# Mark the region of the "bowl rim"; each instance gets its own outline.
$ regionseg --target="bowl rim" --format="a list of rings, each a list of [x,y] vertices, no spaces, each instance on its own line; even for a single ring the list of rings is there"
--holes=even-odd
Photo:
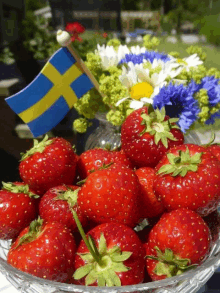
[[[159,281],[155,281],[133,285],[128,285],[117,287],[102,287],[77,285],[73,284],[63,283],[46,279],[40,278],[22,271],[21,271],[7,263],[7,261],[0,257],[0,272],[6,275],[12,273],[17,276],[25,282],[27,281],[43,286],[48,285],[46,286],[54,287],[57,289],[64,290],[72,292],[79,292],[100,293],[106,292],[110,293],[117,292],[128,292],[141,291],[149,289],[157,289],[172,285],[181,281],[186,281],[193,278],[198,276],[202,271],[210,269],[213,274],[215,270],[220,264],[220,239],[218,239],[215,244],[213,248],[215,249],[218,243],[218,252],[215,254],[207,257],[207,258],[201,265],[194,269],[184,273],[178,276],[173,277],[164,279]],[[215,268],[213,271],[213,265]],[[213,250],[212,248],[211,254]]]

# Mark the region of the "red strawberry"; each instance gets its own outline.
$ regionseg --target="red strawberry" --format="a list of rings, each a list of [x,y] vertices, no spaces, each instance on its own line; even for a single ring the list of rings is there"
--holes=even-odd
[[[73,209],[76,211],[82,225],[85,226],[87,221],[86,217],[81,212],[77,205],[77,195],[79,187],[77,186],[63,185],[61,186],[53,187],[46,192],[42,197],[40,201],[39,208],[40,217],[48,222],[56,221],[61,223],[66,226],[72,231],[78,230],[71,210]]]
[[[140,184],[134,171],[120,164],[114,164],[104,169],[95,171],[88,176],[86,181],[79,191],[78,196],[78,205],[88,218],[99,224],[107,222],[116,222],[128,225],[129,226],[134,227],[140,218],[140,214],[139,201],[141,193],[140,188]]]
[[[217,157],[220,162],[220,145],[218,144],[213,144],[207,147],[207,148],[211,153]]]
[[[37,199],[39,196],[35,194],[29,189],[28,185],[23,184],[25,183],[17,182],[12,183],[3,183],[3,187],[0,191],[0,239],[13,239],[18,236],[18,235],[25,227],[29,225],[31,221],[37,217],[38,209],[38,203]]]
[[[73,267],[74,263],[76,247],[73,236],[69,229],[57,222],[53,222],[43,223],[43,220],[39,218],[31,223],[30,226],[25,228],[20,234],[9,250],[7,260],[9,264],[24,272],[28,273],[41,278],[52,280],[60,282],[65,282],[70,279],[74,271]]]
[[[161,200],[167,210],[170,211],[182,207],[186,207],[197,212],[202,216],[206,216],[207,215],[216,209],[220,200],[220,163],[217,158],[210,153],[206,148],[197,145],[189,144],[175,147],[169,150],[156,167],[156,178],[154,184],[155,193]]]
[[[190,265],[199,265],[209,254],[211,242],[211,236],[209,228],[204,221],[196,212],[184,208],[173,211],[169,213],[165,213],[158,222],[151,230],[148,241],[146,245],[146,253],[147,257],[146,260],[147,270],[153,281],[162,279],[178,275],[193,267]]]
[[[138,177],[139,181],[141,185],[143,197],[142,208],[142,213],[144,218],[152,218],[158,216],[162,214],[164,210],[164,206],[162,205],[161,201],[159,201],[154,192],[153,186],[155,177],[156,177],[154,169],[149,167],[142,167],[135,171],[135,172]]]
[[[115,150],[111,151],[112,157],[111,162],[118,163],[119,165],[119,163],[132,169],[133,169],[133,165],[125,153],[123,149],[119,150]]]
[[[121,164],[131,168],[133,167],[130,161],[125,154],[123,150],[116,150],[112,151],[105,149],[100,148],[96,148],[94,149],[88,150],[82,153],[79,157],[79,159],[77,163],[77,170],[81,179],[85,179],[88,175],[94,171],[104,167],[109,164],[112,163],[121,163]]]
[[[122,148],[125,152],[128,157],[131,161],[136,167],[155,167],[159,161],[168,150],[170,148],[176,145],[183,144],[184,138],[182,133],[175,123],[179,119],[171,118],[165,115],[164,107],[160,112],[158,109],[148,114],[148,107],[143,107],[134,111],[127,117],[125,121],[122,125],[121,132],[121,136]]]
[[[144,247],[135,232],[130,228],[124,225],[116,223],[106,223],[100,225],[89,231],[87,235],[89,239],[89,243],[93,243],[92,246],[93,255],[88,249],[84,240],[82,240],[77,250],[75,262],[75,269],[74,278],[83,285],[102,286],[119,286],[137,284],[142,283],[144,278],[145,260],[144,261],[145,253]],[[94,245],[95,244],[96,248],[94,251]]]
[[[45,138],[40,142],[34,139],[34,146],[22,156],[22,161],[20,162],[19,169],[20,175],[23,181],[27,184],[40,195],[44,194],[47,190],[53,187],[63,184],[72,184],[74,180],[76,171],[76,165],[77,157],[70,143],[66,140],[62,138],[53,138],[49,139],[46,135]]]
[[[79,157],[77,164],[77,170],[81,179],[84,179],[92,172],[99,169],[105,165],[107,165],[112,162],[111,161],[111,152],[106,149],[99,148],[95,148],[95,149],[88,150],[82,153]]]

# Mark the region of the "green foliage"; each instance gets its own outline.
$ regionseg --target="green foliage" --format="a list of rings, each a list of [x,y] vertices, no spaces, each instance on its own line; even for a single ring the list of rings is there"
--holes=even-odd
[[[48,58],[60,47],[56,40],[56,36],[47,26],[44,19],[40,18],[41,19],[38,19],[34,16],[32,12],[29,11],[27,14],[25,19],[22,24],[22,30],[23,42],[24,46],[28,51],[33,52],[34,59],[43,60]]]
[[[12,53],[8,47],[5,47],[5,49],[4,47],[0,53],[0,62],[2,62],[8,65],[13,64],[15,61],[14,57]]]
[[[26,10],[28,11],[32,11],[45,7],[47,5],[47,1],[45,0],[37,0],[39,1],[33,0],[28,0],[24,1],[26,2]]]
[[[116,51],[118,48],[121,44],[121,42],[117,39],[112,39],[108,41],[107,44],[109,46],[113,46]]]
[[[215,15],[210,15],[204,16],[200,19],[195,22],[195,23],[199,29],[200,34],[206,36],[208,41],[209,42],[215,45],[220,45],[220,40],[219,36],[220,28],[220,13]]]
[[[158,46],[160,44],[160,40],[156,37],[153,36],[153,37],[150,35],[145,35],[143,38],[143,44],[146,49],[151,50],[155,50]]]
[[[173,28],[173,23],[170,19],[168,15],[163,15],[165,16],[161,16],[161,24],[160,22],[162,30],[166,32],[171,33],[171,31]]]
[[[82,133],[86,132],[87,129],[89,125],[88,120],[84,118],[79,118],[75,120],[74,119],[73,126],[74,130],[77,132]]]
[[[170,54],[169,55],[174,57],[175,58],[179,58],[180,57],[180,53],[176,51],[172,51],[168,53]]]
[[[207,57],[207,54],[203,51],[201,47],[194,45],[190,46],[189,48],[187,48],[186,52],[190,55],[191,55],[196,53],[202,61],[205,61]]]
[[[49,58],[54,52],[60,48],[60,46],[56,39],[56,34],[47,24],[44,18],[36,18],[32,12],[28,11],[25,19],[22,24],[22,29],[23,43],[25,47],[28,51],[33,52],[34,59],[40,60],[44,60]],[[93,35],[95,36],[89,40],[85,39],[81,42],[77,41],[74,42],[74,46],[77,51],[82,59],[86,61],[86,56],[89,52],[93,52],[97,46],[97,42],[101,39],[101,43],[105,43],[105,38],[98,36]]]
[[[199,119],[198,121],[202,124],[204,124],[211,116],[212,115],[218,112],[219,112],[220,108],[220,103],[219,103],[215,106],[214,107],[210,107],[209,101],[209,97],[206,89],[200,89],[200,90],[195,96],[196,99],[198,100],[199,106],[201,110],[199,114],[198,115]]]

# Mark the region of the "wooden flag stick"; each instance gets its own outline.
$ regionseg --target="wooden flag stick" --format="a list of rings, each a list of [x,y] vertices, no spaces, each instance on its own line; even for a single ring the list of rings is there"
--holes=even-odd
[[[99,84],[93,75],[84,63],[82,59],[81,59],[79,55],[74,48],[72,44],[71,37],[69,33],[65,31],[59,30],[57,32],[57,40],[60,45],[67,48],[77,62],[77,63],[83,72],[87,73],[86,74],[90,79],[96,89],[102,97],[104,97],[103,93],[100,92],[99,88]]]

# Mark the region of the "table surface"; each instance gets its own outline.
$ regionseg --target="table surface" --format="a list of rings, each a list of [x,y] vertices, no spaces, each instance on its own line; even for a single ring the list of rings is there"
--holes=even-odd
[[[205,286],[200,289],[197,293],[215,293],[220,292],[220,282],[216,282],[216,275],[218,280],[219,278],[220,280],[220,269],[219,269]],[[5,277],[5,276],[0,273],[0,292],[3,293],[16,293],[20,292],[11,284],[9,282]],[[210,136],[210,132],[205,132],[203,133],[199,133],[199,136],[203,144],[209,142]],[[220,142],[220,130],[216,132],[215,131],[216,136],[215,140],[216,142]]]

